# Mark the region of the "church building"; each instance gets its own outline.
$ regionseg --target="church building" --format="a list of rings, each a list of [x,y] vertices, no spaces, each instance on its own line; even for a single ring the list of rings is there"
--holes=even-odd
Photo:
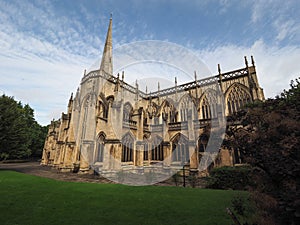
[[[223,73],[218,64],[218,74],[199,80],[195,74],[195,80],[179,85],[175,79],[175,86],[149,93],[139,90],[138,84],[130,85],[124,80],[124,74],[114,74],[112,60],[113,56],[112,45],[112,19],[110,19],[103,53],[99,69],[85,72],[76,93],[70,97],[67,108],[67,112],[62,114],[60,119],[51,122],[44,146],[41,164],[55,167],[61,171],[85,172],[92,171],[102,174],[123,171],[130,171],[134,173],[143,173],[150,170],[160,170],[166,172],[181,169],[184,165],[191,173],[198,174],[212,167],[225,166],[231,166],[241,163],[238,150],[225,148],[222,144],[226,127],[231,126],[227,121],[230,116],[235,113],[248,103],[264,100],[264,93],[258,82],[254,60],[252,56],[249,65],[246,56],[244,67],[235,70]]]

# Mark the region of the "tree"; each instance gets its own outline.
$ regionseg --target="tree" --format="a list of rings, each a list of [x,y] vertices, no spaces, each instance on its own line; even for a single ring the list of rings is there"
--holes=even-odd
[[[31,143],[29,147],[31,151],[31,156],[37,158],[41,158],[44,144],[47,132],[48,132],[48,126],[42,126],[35,122],[32,128],[32,139]]]
[[[240,150],[244,161],[263,172],[260,177],[258,175],[257,179],[265,181],[265,184],[259,187],[259,191],[263,192],[276,199],[279,211],[279,213],[272,215],[283,224],[296,224],[296,221],[300,219],[299,208],[300,204],[299,200],[299,179],[300,169],[299,157],[300,135],[300,88],[299,79],[291,82],[291,88],[283,93],[275,99],[270,99],[261,104],[255,104],[251,106],[246,110],[239,112],[236,116],[235,120],[241,121],[243,127],[238,127],[228,130],[227,134],[231,139],[231,144]]]
[[[27,158],[38,153],[39,151],[41,152],[46,133],[47,133],[46,129],[42,127],[35,121],[34,116],[34,112],[32,108],[28,105],[22,106],[21,102],[15,101],[13,97],[2,95],[0,98],[0,160],[7,159],[20,159]]]

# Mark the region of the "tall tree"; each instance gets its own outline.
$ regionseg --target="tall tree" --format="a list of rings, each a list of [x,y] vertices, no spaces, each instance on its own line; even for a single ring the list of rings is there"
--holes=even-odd
[[[253,166],[260,169],[265,179],[258,178],[266,182],[261,191],[273,197],[277,201],[279,212],[274,215],[283,224],[296,224],[300,219],[300,200],[299,184],[300,164],[299,160],[300,156],[299,152],[300,140],[300,79],[296,79],[296,81],[292,81],[290,90],[286,90],[279,96],[274,99],[270,99],[263,103],[251,105],[248,110],[242,111],[237,114],[235,119],[242,122],[243,128],[238,127],[227,132],[232,138],[232,144],[240,150],[243,156],[244,160]]]
[[[36,154],[41,150],[43,146],[42,143],[45,139],[46,131],[35,121],[34,116],[34,112],[32,108],[28,105],[22,106],[21,102],[15,101],[13,97],[2,95],[0,98],[0,160],[7,159],[17,159],[26,158],[30,157],[33,153]]]

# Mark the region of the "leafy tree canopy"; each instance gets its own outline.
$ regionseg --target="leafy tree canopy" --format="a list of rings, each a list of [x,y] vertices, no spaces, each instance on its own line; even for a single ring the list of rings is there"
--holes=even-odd
[[[280,213],[273,215],[284,224],[296,224],[295,222],[300,219],[299,205],[299,180],[300,168],[299,157],[300,135],[300,77],[294,81],[291,81],[290,90],[284,90],[282,94],[274,99],[269,99],[262,103],[255,103],[248,108],[236,114],[234,120],[241,121],[243,127],[237,127],[227,130],[227,135],[231,141],[231,145],[240,150],[243,160],[261,171],[264,177],[265,184],[261,186],[259,191],[263,192],[276,199]]]
[[[22,159],[32,157],[40,157],[42,152],[43,145],[46,135],[47,131],[47,127],[44,127],[38,124],[34,117],[34,110],[27,104],[23,106],[21,102],[17,102],[13,97],[2,95],[0,98],[0,160],[11,159]]]

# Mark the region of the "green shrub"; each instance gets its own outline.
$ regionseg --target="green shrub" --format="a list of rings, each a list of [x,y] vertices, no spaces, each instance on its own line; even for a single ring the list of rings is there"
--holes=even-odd
[[[190,185],[191,185],[192,188],[195,188],[197,185],[197,177],[194,175],[190,175],[189,177],[188,175],[188,180]]]
[[[225,167],[215,168],[211,170],[210,175],[208,182],[208,188],[219,189],[224,189],[243,190],[247,190],[250,188],[249,187],[253,186],[251,178],[252,169],[248,166],[239,166],[237,167]]]
[[[176,172],[176,173],[172,175],[172,179],[176,186],[180,185],[179,184],[180,176],[178,172]]]

